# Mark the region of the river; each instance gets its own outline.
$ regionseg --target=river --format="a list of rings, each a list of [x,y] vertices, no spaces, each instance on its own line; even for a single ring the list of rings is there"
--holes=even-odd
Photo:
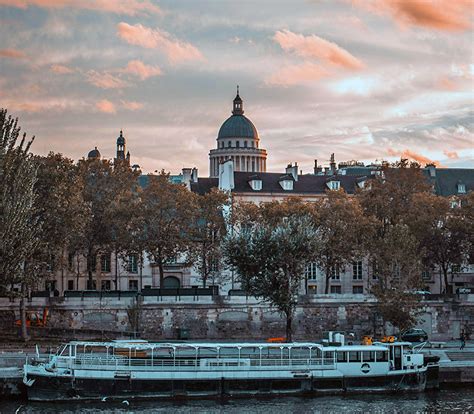
[[[126,402],[101,402],[87,403],[81,402],[59,403],[32,403],[16,401],[0,402],[0,414],[48,414],[59,413],[63,414],[78,413],[93,414],[115,414],[120,413],[147,414],[158,413],[187,414],[209,413],[250,414],[256,413],[285,414],[293,413],[297,414],[316,413],[369,413],[373,414],[398,413],[474,413],[474,388],[458,388],[417,394],[375,395],[367,395],[335,396],[308,398],[276,397],[269,399],[235,399],[223,401],[207,400],[195,400],[183,402],[159,401],[136,402],[130,401],[128,406]]]

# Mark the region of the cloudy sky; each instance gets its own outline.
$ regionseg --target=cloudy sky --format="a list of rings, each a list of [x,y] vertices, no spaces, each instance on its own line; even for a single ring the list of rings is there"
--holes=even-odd
[[[208,150],[215,147],[218,128],[230,114],[235,88],[239,84],[246,114],[258,128],[262,146],[268,150],[268,170],[281,172],[287,163],[297,161],[305,172],[311,171],[314,158],[325,164],[333,151],[337,161],[356,159],[364,161],[393,160],[406,157],[424,162],[435,161],[441,166],[473,167],[474,122],[473,117],[474,63],[473,26],[474,0],[208,0],[0,0],[0,105],[19,118],[24,130],[37,138],[33,149],[35,153],[60,152],[74,159],[81,158],[96,145],[106,159],[114,156],[116,136],[122,127],[133,161],[149,172],[163,168],[176,173],[183,167],[197,166],[203,176],[208,175]]]

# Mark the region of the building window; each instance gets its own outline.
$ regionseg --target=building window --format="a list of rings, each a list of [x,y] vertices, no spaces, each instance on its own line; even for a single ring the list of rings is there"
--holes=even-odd
[[[252,190],[256,191],[260,191],[262,188],[262,181],[260,180],[252,180],[250,181],[250,185],[252,189]]]
[[[97,284],[96,280],[91,280],[93,281],[87,280],[87,285],[86,283],[87,289],[88,290],[96,290],[97,288]]]
[[[316,263],[312,262],[311,262],[306,265],[305,273],[305,277],[309,280],[313,280],[317,279],[317,267]]]
[[[308,293],[311,294],[317,294],[317,285],[309,285],[308,288]]]
[[[247,148],[248,146],[248,142],[246,141],[244,141],[244,148]]]
[[[372,263],[372,278],[373,280],[377,280],[378,278],[378,269],[377,264],[374,260]]]
[[[228,146],[230,149],[231,145],[231,141],[228,141]]]
[[[75,256],[74,253],[69,253],[68,256],[68,268],[71,272],[74,268],[74,260]]]
[[[87,257],[87,270],[90,271],[95,272],[97,268],[96,257],[95,255],[91,257]]]
[[[236,141],[236,148],[239,148],[240,146],[240,141]]]
[[[110,291],[111,289],[111,281],[109,280],[102,280],[101,283],[101,290]]]
[[[111,271],[111,257],[110,253],[105,254],[101,255],[101,272],[108,273]]]
[[[357,262],[353,262],[353,279],[356,280],[362,280],[362,261],[355,261]]]
[[[330,293],[335,294],[341,294],[342,292],[341,286],[331,286],[330,289]]]
[[[129,280],[129,285],[128,283],[129,289],[127,290],[132,291],[138,291],[138,280]]]
[[[425,280],[431,280],[431,273],[429,269],[424,269],[422,272],[422,279]]]
[[[339,190],[340,188],[340,182],[338,181],[331,181],[327,183],[329,189],[332,190]]]
[[[129,255],[128,260],[127,267],[127,271],[130,273],[137,273],[138,271],[138,258],[136,254],[131,254],[133,255]]]
[[[330,270],[331,278],[334,280],[340,280],[340,270],[338,265],[334,266],[332,266]]]
[[[281,186],[284,190],[289,191],[293,190],[293,181],[291,180],[283,180],[279,182]]]
[[[363,286],[353,286],[353,294],[363,294]]]
[[[457,188],[457,192],[461,194],[462,194],[466,193],[466,189],[465,184],[461,183],[458,183]]]
[[[68,280],[68,282],[67,289],[70,290],[74,290],[74,280]]]
[[[453,264],[451,267],[451,273],[460,273],[461,271],[461,266],[458,264]]]

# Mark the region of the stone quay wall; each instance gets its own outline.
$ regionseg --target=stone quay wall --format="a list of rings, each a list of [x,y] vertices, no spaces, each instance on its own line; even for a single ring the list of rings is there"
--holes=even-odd
[[[178,339],[186,336],[190,339],[203,340],[264,340],[268,338],[285,336],[285,318],[267,305],[250,298],[240,297],[228,298],[219,296],[214,298],[180,298],[157,298],[138,301],[132,298],[98,300],[91,298],[80,299],[72,298],[36,298],[28,305],[28,312],[41,316],[45,306],[49,311],[47,327],[33,329],[33,336],[55,335],[59,339],[97,337],[99,333],[110,339],[138,332],[138,336],[151,340]],[[294,340],[320,340],[327,331],[343,331],[354,334],[357,339],[366,334],[382,336],[381,320],[377,316],[374,300],[339,297],[321,298],[305,298],[298,307],[293,322]],[[458,338],[461,329],[467,326],[474,332],[474,301],[430,301],[424,303],[419,316],[419,326],[426,330],[433,341],[442,341]],[[11,332],[15,320],[19,318],[18,303],[1,299],[0,304],[0,329]]]

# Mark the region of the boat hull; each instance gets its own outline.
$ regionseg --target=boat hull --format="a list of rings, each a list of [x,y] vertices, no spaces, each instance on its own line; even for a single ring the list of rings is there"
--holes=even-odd
[[[417,373],[403,373],[391,375],[366,377],[347,377],[319,378],[313,377],[301,378],[255,379],[228,379],[224,378],[207,380],[179,379],[169,380],[154,380],[122,378],[108,379],[100,379],[45,376],[28,374],[28,380],[34,380],[32,385],[27,387],[28,399],[36,401],[64,401],[74,399],[88,400],[115,399],[162,399],[185,398],[217,398],[253,396],[294,395],[342,394],[347,393],[386,392],[409,391],[417,392],[424,391],[426,386],[426,371]]]

